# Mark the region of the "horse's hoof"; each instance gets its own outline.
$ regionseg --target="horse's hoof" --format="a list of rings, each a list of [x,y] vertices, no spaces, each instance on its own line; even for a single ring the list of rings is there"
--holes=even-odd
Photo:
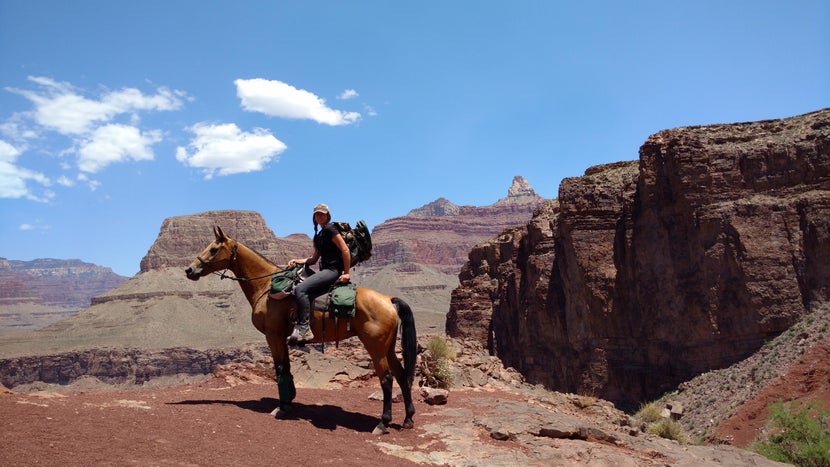
[[[414,428],[414,422],[411,420],[405,420],[402,426],[405,429],[410,429]]]
[[[380,435],[388,433],[388,431],[385,426],[381,425],[376,426],[372,433],[374,435]]]
[[[282,407],[278,407],[271,412],[271,415],[276,419],[287,419],[289,414],[287,409],[286,411],[286,409]]]

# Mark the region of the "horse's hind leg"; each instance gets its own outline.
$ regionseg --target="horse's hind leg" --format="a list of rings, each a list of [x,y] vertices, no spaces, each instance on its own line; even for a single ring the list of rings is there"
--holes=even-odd
[[[373,432],[375,434],[382,434],[387,432],[387,429],[392,419],[392,400],[393,378],[390,372],[388,370],[381,378],[381,386],[383,394],[383,410],[380,423],[378,424]]]
[[[408,429],[414,427],[413,417],[415,413],[415,409],[412,397],[412,387],[408,384],[404,369],[394,352],[394,348],[389,350],[388,360],[391,372],[400,387],[405,406],[405,411],[406,413],[403,428]]]

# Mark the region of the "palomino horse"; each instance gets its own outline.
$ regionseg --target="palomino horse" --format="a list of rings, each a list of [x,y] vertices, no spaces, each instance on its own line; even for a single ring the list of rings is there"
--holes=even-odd
[[[417,348],[415,325],[411,308],[401,299],[387,296],[367,288],[357,288],[355,317],[349,322],[326,317],[326,330],[337,329],[334,333],[329,332],[326,336],[358,337],[370,355],[383,392],[383,410],[380,422],[374,430],[376,434],[385,432],[392,418],[391,412],[393,376],[401,388],[406,413],[403,428],[414,427],[412,419],[415,411],[411,396]],[[221,270],[233,272],[251,306],[253,325],[265,335],[274,361],[280,402],[277,418],[285,417],[297,392],[290,371],[289,353],[286,339],[293,329],[291,314],[296,302],[293,297],[282,300],[268,299],[272,274],[281,270],[260,254],[227,236],[219,227],[214,227],[215,240],[202,251],[185,271],[188,278],[194,281],[205,275]],[[316,309],[312,314],[312,327],[316,342],[321,342],[324,315]],[[399,320],[401,327],[403,366],[398,359],[395,352]]]

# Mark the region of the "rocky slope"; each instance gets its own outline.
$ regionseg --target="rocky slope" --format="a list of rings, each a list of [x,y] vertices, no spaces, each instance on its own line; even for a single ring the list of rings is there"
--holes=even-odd
[[[668,130],[652,135],[641,148],[639,161],[590,168],[583,177],[563,180],[558,199],[539,211],[528,225],[511,230],[474,248],[460,276],[461,286],[454,291],[446,330],[453,336],[474,338],[530,380],[558,390],[591,394],[624,404],[652,399],[701,373],[741,361],[806,315],[813,304],[827,301],[830,270],[830,109],[788,119]]]
[[[263,342],[263,338],[250,323],[250,307],[236,282],[209,278],[196,282],[186,279],[183,270],[214,238],[213,227],[218,225],[247,245],[251,245],[259,252],[278,264],[284,264],[290,258],[307,254],[308,237],[299,235],[284,239],[277,239],[258,213],[247,211],[213,211],[194,215],[169,218],[163,222],[157,239],[141,262],[142,271],[119,286],[94,298],[90,307],[76,315],[30,333],[18,333],[0,336],[0,355],[7,357],[34,355],[42,356],[96,348],[121,349],[137,349],[152,351],[183,347],[200,350],[241,346]]]
[[[76,260],[40,259],[29,261],[8,260],[0,257],[0,334],[26,331],[39,328],[73,315],[90,305],[92,298],[123,283],[127,278],[114,273],[111,269]]]

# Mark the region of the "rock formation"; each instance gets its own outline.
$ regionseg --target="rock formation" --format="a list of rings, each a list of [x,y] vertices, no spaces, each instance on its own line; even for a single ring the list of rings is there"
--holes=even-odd
[[[218,225],[230,236],[275,262],[283,262],[290,258],[308,255],[310,240],[307,236],[299,234],[279,240],[267,226],[259,213],[248,211],[212,211],[193,215],[166,218],[162,223],[158,237],[140,263],[140,272],[169,267],[185,268],[202,249],[214,239],[213,228]]]
[[[830,109],[788,119],[664,130],[650,137],[640,149],[640,161],[588,168],[584,176],[562,181],[558,200],[541,209],[526,226],[512,229],[474,249],[460,276],[461,286],[454,291],[446,328],[449,335],[475,338],[532,381],[563,391],[588,393],[614,401],[634,403],[654,397],[706,370],[728,366],[754,352],[768,339],[784,331],[817,304],[828,300],[830,275]]]
[[[246,211],[213,211],[194,215],[169,218],[163,222],[157,239],[141,262],[141,272],[118,286],[94,298],[91,306],[76,315],[33,332],[0,337],[0,354],[6,357],[28,355],[47,355],[92,348],[134,348],[150,351],[181,347],[196,349],[224,348],[263,342],[263,337],[250,323],[250,306],[236,282],[211,277],[195,282],[186,279],[183,270],[214,238],[213,227],[218,225],[234,238],[253,248],[277,264],[284,264],[289,258],[306,255],[311,240],[306,235],[296,235],[283,239],[276,238],[258,213]]]
[[[78,260],[40,259],[29,261],[8,260],[0,257],[0,333],[26,331],[42,327],[70,316],[89,306],[92,298],[123,283],[127,278],[116,274],[109,268],[99,266]]]
[[[531,218],[533,210],[545,203],[522,176],[515,176],[506,196],[489,206],[459,206],[443,198],[411,211],[405,216],[390,219],[372,229],[373,257],[356,268],[352,278],[356,283],[393,295],[404,297],[412,306],[416,313],[416,320],[435,332],[443,332],[446,312],[449,308],[451,291],[458,285],[458,274],[473,246],[496,235],[506,228],[524,224]]]
[[[373,257],[367,262],[367,266],[379,267],[394,263],[416,263],[430,265],[451,274],[457,274],[466,261],[471,247],[494,236],[506,228],[526,224],[534,210],[546,201],[535,192],[522,176],[515,176],[507,196],[488,206],[458,206],[443,198],[411,211],[405,216],[390,219],[372,229],[373,245]]]

